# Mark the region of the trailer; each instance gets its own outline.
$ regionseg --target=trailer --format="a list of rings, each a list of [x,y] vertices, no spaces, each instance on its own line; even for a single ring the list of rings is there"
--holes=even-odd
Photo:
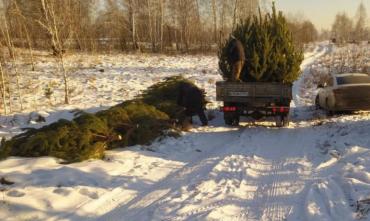
[[[241,115],[251,117],[257,120],[267,117],[274,117],[277,127],[289,126],[289,121],[290,103],[292,99],[292,84],[287,84],[271,82],[235,82],[221,81],[216,83],[216,101],[223,101],[223,106],[220,108],[224,115],[225,124],[235,126],[239,125]]]

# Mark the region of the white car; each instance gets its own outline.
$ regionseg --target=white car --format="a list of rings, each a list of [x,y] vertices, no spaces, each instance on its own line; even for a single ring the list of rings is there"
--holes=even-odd
[[[370,77],[368,74],[360,73],[346,73],[344,74],[332,75],[327,81],[319,85],[319,89],[320,88],[315,101],[316,107],[322,109],[326,110],[329,114],[333,114],[340,111],[358,111],[362,110],[366,111],[370,110]]]

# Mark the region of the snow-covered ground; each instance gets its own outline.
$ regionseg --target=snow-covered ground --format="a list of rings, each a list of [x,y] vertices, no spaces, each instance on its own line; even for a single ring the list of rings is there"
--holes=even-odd
[[[331,45],[323,43],[316,46],[312,52],[306,54],[306,59],[302,65],[303,77],[294,84],[294,99],[292,103],[291,124],[288,128],[275,128],[268,121],[244,123],[238,128],[224,126],[221,113],[216,112],[216,117],[208,127],[196,127],[178,139],[170,138],[159,140],[151,145],[108,151],[105,160],[94,160],[62,166],[57,159],[47,157],[34,159],[10,158],[0,162],[0,176],[12,181],[14,185],[0,185],[0,220],[218,220],[269,220],[315,221],[319,220],[348,221],[360,219],[369,220],[370,200],[370,115],[366,113],[326,118],[324,113],[315,111],[310,98],[315,91],[305,86],[315,65],[334,51]],[[42,90],[46,81],[60,81],[52,75],[52,65],[48,59],[38,65],[40,73],[33,76],[40,85],[33,95],[29,97],[25,113],[3,118],[1,133],[7,136],[13,135],[32,118],[27,112],[33,112],[32,99],[48,123],[62,117],[69,118],[73,115],[68,111],[77,108],[93,111],[133,97],[141,90],[167,76],[179,74],[189,77],[206,90],[212,103],[210,108],[216,109],[215,94],[215,81],[222,79],[217,72],[217,58],[210,56],[170,56],[136,55],[97,56],[75,55],[69,58],[70,66],[74,66],[73,61],[79,61],[80,65],[71,77],[76,91],[73,98],[74,105],[64,106],[56,102],[51,106],[45,103]],[[43,66],[48,73],[42,74]],[[37,127],[43,124],[33,124]]]

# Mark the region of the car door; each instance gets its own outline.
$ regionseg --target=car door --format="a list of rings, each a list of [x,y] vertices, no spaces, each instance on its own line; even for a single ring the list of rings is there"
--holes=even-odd
[[[334,99],[333,101],[333,88],[335,85],[334,76],[332,76],[327,80],[325,81],[319,93],[319,98],[320,106],[325,109],[331,109],[329,108],[333,106]]]

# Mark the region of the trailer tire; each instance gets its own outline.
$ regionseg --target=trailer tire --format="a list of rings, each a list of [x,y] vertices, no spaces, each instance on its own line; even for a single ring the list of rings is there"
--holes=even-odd
[[[231,118],[224,118],[225,124],[229,126],[231,126],[233,121],[232,120]]]
[[[275,119],[275,123],[276,127],[282,127],[283,123],[282,124],[281,116],[276,116]]]
[[[234,117],[232,124],[232,126],[239,126],[240,119],[239,116],[235,116],[237,117]]]
[[[288,115],[283,115],[285,116],[282,116],[283,127],[285,127],[289,126],[290,122],[289,117]]]
[[[239,126],[239,123],[240,117],[236,115],[231,115],[225,114],[224,117],[225,124],[229,126]]]
[[[276,127],[284,127],[289,126],[289,117],[286,115],[277,115],[275,121],[276,119]]]

